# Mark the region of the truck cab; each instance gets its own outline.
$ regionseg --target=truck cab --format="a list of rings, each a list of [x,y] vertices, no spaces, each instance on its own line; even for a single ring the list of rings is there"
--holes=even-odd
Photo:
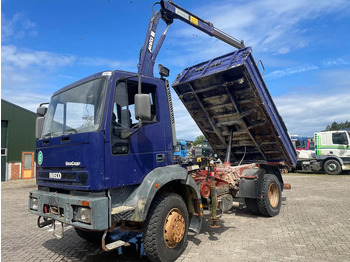
[[[107,233],[117,228],[141,232],[143,227],[148,233],[150,229],[144,224],[149,223],[153,213],[158,211],[159,201],[170,201],[173,206],[179,206],[176,215],[183,218],[181,236],[176,236],[176,241],[169,235],[169,240],[173,247],[179,246],[180,250],[174,251],[176,257],[185,246],[188,228],[198,233],[201,225],[201,198],[197,185],[185,169],[173,164],[173,149],[175,138],[173,116],[169,86],[167,79],[142,76],[140,80],[136,74],[116,70],[103,72],[87,77],[63,88],[54,93],[47,109],[42,106],[38,108],[37,131],[37,181],[38,189],[29,193],[29,212],[38,215],[38,226],[42,227],[60,222],[62,231],[57,230],[56,236],[63,237],[64,223],[73,226],[79,235],[87,239],[97,232],[102,240],[102,247],[106,252],[124,244],[120,242],[109,244],[105,241]],[[170,212],[174,213],[173,209],[168,210],[163,207],[161,212]],[[168,224],[162,226],[167,227],[173,226]],[[165,192],[172,192],[171,196]]]
[[[343,172],[341,171],[350,170],[350,134],[349,130],[340,130],[338,131],[324,131],[318,132],[314,134],[315,148],[313,151],[309,150],[305,150],[299,151],[298,160],[300,164],[302,170],[309,171],[324,171],[331,175],[338,175]]]
[[[135,96],[138,92],[137,79],[130,78],[126,80],[121,80],[132,75],[127,73],[118,71],[108,71],[85,78],[58,91],[52,97],[45,119],[41,136],[37,143],[37,152],[41,159],[38,163],[38,185],[64,188],[70,190],[89,190],[96,191],[121,186],[140,184],[146,174],[154,168],[173,164],[172,154],[173,150],[170,117],[167,102],[167,97],[164,80],[153,78],[143,78],[142,93],[149,96],[150,106],[150,120],[143,120],[143,128],[132,136],[127,134],[138,127],[138,121],[135,115]],[[130,176],[126,176],[115,170],[122,170]],[[156,138],[151,142],[149,138]],[[165,106],[166,110],[160,108]]]
[[[350,132],[347,130],[341,130],[337,131],[327,131],[315,133],[315,148],[316,160],[322,161],[324,169],[327,173],[332,174],[340,174],[344,170],[350,170]]]

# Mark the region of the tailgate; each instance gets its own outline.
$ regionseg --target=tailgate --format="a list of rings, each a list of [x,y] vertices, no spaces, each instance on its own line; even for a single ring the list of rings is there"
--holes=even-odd
[[[296,153],[288,134],[287,129],[278,112],[252,56],[252,50],[248,47],[185,69],[175,80],[172,86],[183,103],[219,157],[224,161],[231,130],[233,133],[230,163],[275,162],[284,162],[290,166],[295,166],[296,160]]]

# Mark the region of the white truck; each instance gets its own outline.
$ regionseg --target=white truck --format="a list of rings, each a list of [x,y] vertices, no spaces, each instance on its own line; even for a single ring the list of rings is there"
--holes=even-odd
[[[315,150],[302,150],[298,152],[298,161],[301,165],[301,170],[312,171],[321,171],[323,170],[327,173],[331,175],[336,175],[340,174],[345,170],[350,170],[350,130],[340,130],[338,131],[324,131],[315,133],[314,137],[315,145]]]

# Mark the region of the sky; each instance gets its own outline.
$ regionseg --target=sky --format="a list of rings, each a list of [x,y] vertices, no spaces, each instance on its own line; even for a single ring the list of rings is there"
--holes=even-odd
[[[323,130],[334,121],[339,122],[350,121],[350,1],[346,0],[292,0],[254,0],[248,1],[174,0],[175,3],[205,20],[212,22],[214,26],[236,38],[244,41],[245,45],[253,47],[253,56],[256,61],[262,60],[265,70],[263,77],[277,108],[285,123],[290,134],[310,137],[315,132]],[[117,69],[136,72],[140,49],[144,42],[147,26],[152,13],[151,7],[155,1],[141,0],[1,0],[1,98],[35,112],[40,103],[47,102],[56,90],[82,78],[98,72]],[[156,61],[155,69],[159,63],[169,68],[171,72],[169,78],[170,84],[184,68],[233,51],[234,48],[193,28],[176,19],[169,29],[164,43]],[[177,137],[193,141],[201,132],[174,92],[172,91]],[[165,25],[161,21],[158,27],[157,37],[163,32]],[[160,9],[155,5],[154,10]]]

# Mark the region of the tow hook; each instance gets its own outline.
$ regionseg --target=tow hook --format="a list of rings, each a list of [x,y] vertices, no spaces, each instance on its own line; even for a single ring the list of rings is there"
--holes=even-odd
[[[40,228],[42,228],[50,225],[53,224],[54,220],[46,218],[47,217],[43,217],[43,220],[45,221],[41,222],[40,221],[42,217],[40,216],[39,215],[37,222],[37,226]]]

